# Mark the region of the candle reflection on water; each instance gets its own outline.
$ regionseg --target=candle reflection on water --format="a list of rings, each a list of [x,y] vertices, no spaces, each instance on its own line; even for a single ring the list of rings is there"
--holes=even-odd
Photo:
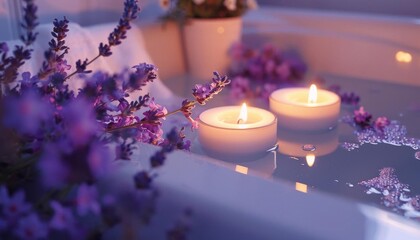
[[[307,184],[302,183],[298,182],[296,182],[295,185],[295,189],[300,192],[306,193],[308,192],[308,188]]]
[[[330,131],[318,133],[304,133],[284,130],[279,129],[278,140],[279,149],[277,150],[282,154],[287,155],[293,157],[305,157],[307,161],[308,166],[312,167],[314,164],[316,156],[317,157],[323,156],[334,152],[337,148],[339,143],[338,138],[338,130],[339,129],[335,128]],[[308,146],[312,146],[312,148],[306,147]]]
[[[306,157],[306,161],[308,166],[311,167],[314,165],[316,157],[314,154],[307,154]]]

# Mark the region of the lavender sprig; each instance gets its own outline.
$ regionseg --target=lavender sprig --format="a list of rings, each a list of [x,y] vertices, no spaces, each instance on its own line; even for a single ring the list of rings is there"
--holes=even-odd
[[[68,75],[65,79],[68,79],[78,73],[86,73],[87,66],[89,65],[100,57],[107,57],[112,55],[111,47],[121,44],[122,40],[127,37],[127,32],[131,27],[130,22],[136,19],[140,9],[137,4],[138,0],[125,0],[124,5],[124,11],[122,17],[121,17],[117,26],[110,34],[108,37],[108,42],[109,43],[105,44],[101,42],[98,48],[99,54],[91,60],[87,60],[83,61],[83,63],[80,59],[76,65],[76,71]]]
[[[26,30],[26,35],[21,35],[21,39],[25,44],[27,46],[31,45],[36,39],[36,38],[38,34],[34,32],[35,27],[39,24],[37,21],[36,10],[37,12],[37,7],[34,3],[34,0],[22,0],[27,4],[25,5],[27,6],[23,7],[24,13],[23,22],[21,23],[21,27]]]
[[[211,83],[205,84],[206,85],[198,84],[197,84],[193,90],[193,95],[198,103],[202,105],[204,105],[208,100],[212,99],[214,95],[218,94],[219,92],[223,90],[224,87],[228,85],[231,81],[227,76],[220,76],[220,74],[216,72],[213,72],[214,76]]]
[[[164,164],[168,154],[172,152],[176,149],[183,150],[189,149],[190,141],[184,142],[185,136],[183,127],[180,131],[177,131],[175,127],[166,135],[166,140],[161,144],[161,148],[150,157],[150,164],[153,170],[160,167]],[[139,189],[149,189],[151,186],[152,179],[157,176],[151,171],[143,170],[137,173],[134,177],[135,186]]]
[[[354,106],[358,106],[360,101],[360,96],[353,92],[341,92],[341,87],[338,85],[331,85],[328,89],[333,92],[340,96],[341,101],[342,103]]]
[[[18,68],[24,64],[25,60],[29,60],[31,56],[31,51],[33,51],[25,48],[26,47],[20,46],[15,46],[15,48],[13,51],[13,56],[8,57],[6,56],[7,52],[8,51],[3,51],[2,56],[2,62],[0,65],[0,83],[4,84],[8,84],[12,82],[17,78],[18,72],[17,73]],[[3,49],[5,49],[7,45],[4,43],[2,43],[3,47]]]
[[[53,37],[49,43],[49,49],[44,53],[45,59],[39,72],[37,76],[41,79],[45,79],[53,73],[62,73],[65,77],[67,69],[68,71],[71,67],[63,57],[68,53],[69,47],[65,46],[65,41],[66,33],[69,31],[68,26],[69,21],[64,17],[63,20],[59,20],[55,19],[53,22],[54,27],[51,33]]]
[[[129,124],[117,126],[108,127],[105,131],[113,132],[139,127],[145,124],[159,125],[155,118],[162,119],[170,115],[180,112],[182,112],[187,119],[192,125],[193,130],[198,127],[198,123],[191,117],[192,110],[196,104],[204,105],[217,94],[221,92],[231,81],[227,76],[221,76],[218,72],[213,72],[214,76],[211,83],[205,84],[198,84],[192,89],[193,91],[194,100],[189,100],[187,99],[182,102],[182,106],[178,109],[164,114],[163,115],[161,111],[158,115],[155,114],[142,119],[143,120]]]
[[[13,56],[7,57],[8,49],[7,44],[2,41],[0,51],[1,56],[0,69],[0,96],[2,96],[4,91],[3,86],[15,81],[18,74],[18,68],[24,64],[25,60],[31,59],[30,58],[32,50],[27,48],[35,41],[37,34],[33,32],[37,24],[38,26],[36,13],[37,9],[32,0],[23,0],[26,5],[23,9],[24,13],[24,20],[20,25],[26,30],[25,35],[21,35],[21,40],[25,43],[25,47],[23,46],[16,46],[13,52]]]

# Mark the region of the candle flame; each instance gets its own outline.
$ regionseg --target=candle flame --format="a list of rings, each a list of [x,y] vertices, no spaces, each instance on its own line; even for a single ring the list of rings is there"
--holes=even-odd
[[[317,101],[317,88],[315,84],[312,84],[310,87],[309,91],[308,102],[309,103],[316,103]]]
[[[309,154],[307,155],[306,156],[306,161],[308,166],[311,167],[314,165],[315,161],[315,155],[313,154]]]
[[[247,109],[246,103],[243,103],[241,108],[239,116],[237,121],[238,125],[240,123],[246,123],[248,114]]]

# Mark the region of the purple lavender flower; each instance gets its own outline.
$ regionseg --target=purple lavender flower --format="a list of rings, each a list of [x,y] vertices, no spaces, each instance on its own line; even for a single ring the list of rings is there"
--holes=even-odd
[[[142,142],[149,143],[157,145],[163,141],[162,134],[163,136],[163,131],[161,128],[162,120],[164,120],[167,113],[167,109],[158,104],[155,103],[153,98],[148,105],[149,109],[143,113],[144,117],[141,121],[142,123],[138,128],[138,133],[136,139]]]
[[[48,229],[45,223],[42,222],[39,218],[37,214],[33,213],[21,219],[20,220],[17,227],[15,231],[15,235],[20,238],[23,239],[44,239],[47,237],[48,233]]]
[[[344,104],[348,104],[351,105],[356,106],[358,105],[360,101],[360,97],[356,94],[354,92],[350,92],[350,93],[345,92],[345,93],[340,94],[341,100]]]
[[[117,145],[115,148],[115,155],[116,155],[115,159],[126,160],[130,160],[130,156],[131,156],[133,152],[131,151],[135,148],[134,143],[134,141],[129,141],[126,139],[124,139],[122,143]]]
[[[50,75],[54,73],[60,73],[65,76],[67,75],[65,71],[70,69],[70,67],[67,63],[64,57],[68,52],[69,48],[65,44],[65,38],[67,35],[68,30],[69,32],[68,25],[69,21],[64,17],[63,20],[54,19],[53,23],[54,27],[51,33],[53,37],[49,43],[49,49],[44,53],[45,59],[39,72],[37,76],[41,79],[45,79]]]
[[[31,205],[25,202],[25,195],[24,191],[21,190],[17,192],[12,195],[7,194],[7,190],[3,185],[1,188],[1,193],[0,197],[1,197],[0,203],[3,207],[3,213],[8,219],[13,220],[22,215],[30,211],[31,207]]]
[[[22,46],[16,46],[13,52],[13,56],[7,57],[8,47],[6,43],[0,43],[0,54],[2,54],[1,58],[0,67],[0,84],[6,84],[11,83],[15,80],[18,75],[18,68],[24,64],[25,60],[30,59],[32,50],[27,48],[30,45],[35,41],[37,34],[33,32],[34,28],[38,25],[37,21],[36,11],[37,9],[32,0],[25,0],[24,3],[25,5],[23,9],[24,14],[23,15],[24,20],[21,25],[25,31],[23,36],[21,34],[21,39],[25,44],[26,47]],[[0,89],[0,95],[3,95],[3,89]]]
[[[374,124],[374,128],[376,131],[383,132],[385,127],[389,126],[390,125],[390,121],[385,117],[379,117],[375,120]]]
[[[8,192],[7,188],[3,185],[0,185],[0,206],[4,204],[6,198],[10,198],[7,196],[9,195]]]
[[[89,63],[88,59],[86,59],[83,61],[79,59],[80,60],[76,61],[76,72],[79,73],[83,74],[87,74],[92,72],[91,70],[87,70],[87,67]]]
[[[249,75],[249,77],[258,81],[263,81],[264,79],[264,67],[260,60],[256,59],[250,59],[248,63],[248,65],[246,69],[245,68],[246,75]]]
[[[39,94],[34,91],[30,91],[28,90],[19,97],[15,96],[11,96],[4,98],[3,105],[4,103],[5,112],[9,113],[3,116],[3,122],[6,126],[14,129],[23,134],[34,134],[38,132],[48,120],[51,120],[52,114],[52,106],[43,98]]]
[[[54,144],[47,144],[44,148],[41,156],[39,160],[38,166],[41,172],[41,176],[43,184],[48,187],[58,187],[63,186],[66,182],[71,169],[65,164],[59,151],[60,147]]]
[[[276,73],[280,82],[285,82],[289,79],[291,75],[291,71],[290,66],[287,62],[283,62],[283,63],[277,66],[275,70]]]
[[[188,209],[185,209],[182,216],[176,221],[175,226],[170,229],[166,232],[166,235],[167,239],[172,240],[182,240],[187,239],[187,235],[190,229],[191,222],[191,218],[193,213],[191,209],[187,208]]]
[[[14,50],[13,51],[13,56],[8,57],[7,58],[5,53],[2,54],[2,60],[0,63],[0,83],[7,84],[14,82],[16,78],[18,75],[18,68],[24,64],[25,60],[26,60],[30,59],[31,55],[31,50],[27,49],[26,49],[22,46],[15,46]],[[3,49],[5,48],[4,46]]]
[[[83,183],[79,186],[76,199],[77,209],[77,211],[80,216],[84,216],[85,215],[89,212],[91,212],[95,214],[99,214],[100,212],[100,206],[98,202],[98,193],[96,187],[93,185],[88,185]]]
[[[36,26],[38,25],[37,20],[36,12],[38,7],[34,4],[34,0],[24,0],[27,6],[23,7],[24,13],[23,21],[21,25],[26,31],[26,35],[21,35],[21,39],[25,44],[27,46],[31,45],[36,39],[36,36],[39,34],[33,32]]]
[[[120,222],[121,218],[119,215],[117,202],[116,197],[115,195],[106,194],[102,199],[101,212],[102,220],[109,226],[113,226],[118,223]]]
[[[62,115],[66,129],[67,135],[71,143],[76,146],[81,146],[85,145],[92,140],[95,135],[99,129],[99,125],[92,110],[93,104],[81,98],[78,98],[63,107]]]
[[[363,106],[362,105],[359,109],[354,111],[354,118],[353,118],[356,125],[363,129],[366,129],[371,127],[371,122],[372,115],[369,113],[365,111]]]
[[[119,23],[112,33],[108,36],[108,44],[106,44],[100,43],[99,50],[99,55],[102,56],[109,56],[112,54],[111,50],[111,46],[115,46],[121,44],[122,39],[125,39],[126,37],[127,30],[131,29],[130,22],[133,20],[137,18],[137,14],[140,10],[138,6],[137,5],[137,0],[126,0],[124,3],[124,10],[123,15],[120,20]]]
[[[301,79],[303,79],[304,76],[307,71],[307,66],[302,60],[302,59],[295,55],[291,55],[293,56],[288,56],[285,60],[288,64],[290,67],[291,74],[289,78],[289,80],[295,81]]]
[[[190,122],[192,131],[193,130],[196,129],[198,129],[198,122],[194,119],[191,117],[192,113],[192,109],[196,108],[195,107],[195,103],[192,101],[187,100],[189,99],[185,99],[182,103],[181,111],[186,119]]]
[[[211,83],[205,84],[197,84],[193,89],[193,95],[198,103],[202,105],[204,105],[208,100],[212,99],[214,95],[218,94],[219,92],[223,90],[223,88],[231,82],[231,80],[226,76],[220,76],[217,72],[213,72],[214,76]]]
[[[9,50],[9,48],[6,42],[1,42],[0,45],[0,54],[3,53],[7,54],[7,53]]]
[[[141,90],[147,83],[152,82],[157,78],[157,69],[154,65],[145,63],[141,63],[141,64],[134,66],[133,68],[137,69],[136,70],[135,74],[130,77],[125,85],[129,87],[125,87],[125,88],[135,90]]]
[[[240,45],[232,49],[230,54],[234,60],[231,65],[230,72],[234,80],[238,78],[248,79],[249,83],[239,82],[232,84],[231,93],[230,92],[231,97],[240,99],[246,97],[260,97],[268,99],[267,88],[261,90],[261,86],[265,84],[275,84],[278,86],[270,85],[266,85],[267,87],[276,89],[280,87],[284,84],[290,84],[302,79],[307,69],[307,68],[303,61],[297,56],[295,54],[282,52],[271,44],[267,44],[258,51],[253,51],[245,47]]]
[[[233,61],[238,61],[243,60],[241,59],[245,57],[247,51],[247,47],[242,43],[240,42],[236,42],[238,43],[234,43],[229,50],[229,54]]]
[[[7,221],[1,218],[0,219],[0,232],[6,230],[8,226],[8,225]]]
[[[90,169],[92,173],[95,177],[99,177],[103,176],[108,172],[110,168],[111,158],[109,153],[109,149],[103,145],[101,144],[95,143],[91,145],[89,153],[87,158]]]
[[[189,148],[190,143],[184,143],[184,140],[185,136],[183,132],[184,129],[182,129],[178,132],[174,127],[166,136],[167,137],[165,141],[161,144],[162,148],[153,155],[151,156],[150,161],[152,167],[154,168],[159,167],[163,165],[165,160],[166,160],[166,155],[176,149],[184,150],[188,150]]]
[[[29,88],[35,86],[39,81],[38,77],[36,75],[32,77],[30,72],[24,72],[20,75],[22,76],[22,80],[20,80],[21,84],[21,88]]]
[[[54,214],[51,220],[50,221],[50,226],[52,229],[63,230],[71,230],[74,225],[75,221],[74,216],[71,209],[62,206],[59,202],[53,201],[50,202],[51,206],[54,212]]]
[[[163,165],[165,160],[166,160],[166,155],[165,151],[162,150],[155,153],[155,154],[151,156],[150,161],[152,167],[154,168],[159,167]]]
[[[265,83],[263,86],[262,90],[260,96],[261,94],[262,99],[264,99],[268,101],[269,98],[272,92],[278,89],[278,86],[276,84],[270,83]]]
[[[144,171],[140,171],[134,175],[134,182],[137,189],[149,189],[152,182],[152,178],[150,176],[148,172]]]
[[[145,116],[142,120],[143,121],[151,123],[161,123],[161,120],[165,120],[165,116],[168,112],[166,108],[158,104],[152,99],[149,104],[148,106],[149,108],[150,109],[142,114]]]
[[[244,99],[251,94],[250,80],[247,78],[240,76],[238,76],[232,79],[230,95],[231,98],[236,100],[240,100]]]
[[[150,144],[157,145],[161,144],[164,140],[162,136],[163,136],[163,131],[160,124],[150,123],[142,123],[137,129],[136,140],[140,142],[148,143]]]

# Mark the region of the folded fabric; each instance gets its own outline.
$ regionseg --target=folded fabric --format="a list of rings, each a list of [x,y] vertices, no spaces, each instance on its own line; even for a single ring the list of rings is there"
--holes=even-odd
[[[140,63],[153,63],[153,62],[146,49],[142,33],[139,27],[134,24],[127,34],[127,38],[123,40],[121,44],[112,48],[112,55],[108,57],[100,57],[87,68],[94,71],[100,70],[112,73],[117,73],[126,68],[130,68]],[[82,27],[78,24],[70,23],[66,39],[66,45],[70,48],[68,54],[64,57],[72,67],[70,71],[74,69],[77,60],[92,59],[98,54],[98,47],[100,42],[107,43],[108,34],[115,28],[115,23],[110,23],[86,27]],[[39,34],[35,43],[32,58],[23,65],[19,72],[29,71],[32,73],[37,73],[42,65],[45,50],[49,48],[48,43],[52,37],[51,32],[53,28],[53,24],[42,24],[37,29]],[[175,96],[162,82],[158,77],[153,83],[149,84],[141,91],[134,92],[130,96],[130,100],[136,99],[141,95],[148,93],[160,102],[170,102]],[[78,89],[84,85],[83,80],[76,76],[68,80],[71,89],[77,92]],[[15,40],[8,45],[11,46],[17,42]]]

